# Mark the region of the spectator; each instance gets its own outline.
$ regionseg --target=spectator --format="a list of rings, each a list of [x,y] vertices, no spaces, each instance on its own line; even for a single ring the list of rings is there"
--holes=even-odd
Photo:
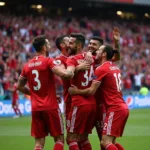
[[[150,26],[143,23],[142,25],[136,22],[118,21],[115,20],[113,21],[97,19],[90,19],[86,17],[81,19],[80,18],[70,17],[68,19],[62,18],[53,18],[42,16],[33,16],[31,15],[19,17],[14,15],[1,13],[0,16],[0,78],[0,93],[3,94],[3,89],[6,94],[8,84],[6,82],[6,78],[10,78],[11,74],[15,71],[18,75],[25,62],[34,56],[35,52],[34,48],[31,46],[31,42],[34,37],[40,34],[45,34],[51,42],[52,47],[49,56],[55,58],[60,52],[55,46],[54,42],[57,37],[63,35],[67,35],[73,32],[81,32],[86,36],[86,45],[89,39],[94,35],[101,36],[107,43],[112,44],[111,38],[112,34],[111,31],[113,27],[117,24],[121,31],[121,38],[120,42],[121,48],[121,53],[122,59],[120,63],[122,71],[123,79],[125,82],[124,89],[129,89],[129,84],[131,78],[132,88],[133,89],[139,89],[141,85],[141,81],[142,77],[145,77],[144,81],[146,86],[150,89],[150,74],[149,70],[150,62],[150,43],[149,45],[150,37]],[[141,68],[137,75],[136,71],[139,67]],[[130,78],[127,78],[128,75]]]
[[[135,85],[135,90],[138,91],[139,91],[142,84],[142,78],[144,75],[144,74],[139,72],[138,70],[135,76],[134,75]]]

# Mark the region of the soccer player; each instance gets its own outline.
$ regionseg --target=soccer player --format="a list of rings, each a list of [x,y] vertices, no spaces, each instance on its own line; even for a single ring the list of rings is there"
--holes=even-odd
[[[97,36],[93,36],[90,40],[88,46],[88,51],[92,53],[93,56],[96,56],[96,51],[98,50],[100,46],[102,46],[104,42],[102,38],[101,40],[101,38]],[[115,49],[119,50],[120,48],[119,42],[120,38],[120,32],[118,27],[115,27],[113,30],[112,34],[113,38],[114,44]],[[113,62],[120,60],[120,52],[116,53],[115,53],[112,59],[112,61],[115,61]]]
[[[98,50],[101,45],[103,45],[104,41],[103,43],[103,39],[101,39],[101,38],[97,36],[93,36],[93,38],[92,36],[88,44],[88,51],[92,53],[93,56],[96,56],[96,51]]]
[[[45,137],[50,133],[51,136],[53,136],[55,141],[54,150],[63,150],[64,146],[63,126],[63,122],[60,110],[59,109],[58,103],[56,99],[56,93],[54,77],[54,73],[59,76],[65,78],[69,78],[73,76],[72,72],[68,72],[68,71],[60,67],[61,62],[48,57],[48,51],[50,48],[50,44],[48,40],[44,35],[41,35],[34,38],[33,43],[34,48],[36,49],[37,55],[26,64],[25,65],[19,78],[18,82],[17,89],[25,94],[30,95],[31,95],[32,115],[31,135],[36,138],[35,139],[35,146],[34,150],[43,150],[45,141]],[[29,87],[29,88],[25,86],[28,81]]]
[[[96,104],[97,108],[96,111],[96,120],[95,127],[99,138],[101,141],[103,128],[104,122],[104,120],[106,116],[106,111],[104,105],[100,100],[99,102],[99,97],[102,97],[98,94],[100,93],[98,88],[95,94]],[[96,52],[99,48],[104,43],[102,38],[95,36],[91,38],[88,45],[88,51],[92,53],[93,56],[96,56]],[[113,59],[112,57],[112,61],[116,61],[120,60],[119,44],[120,36],[120,32],[118,28],[116,26],[113,30],[112,36],[113,34],[113,40],[115,44],[114,47],[119,51],[115,51],[117,52],[115,53]],[[105,149],[102,146],[101,145],[101,150]],[[96,64],[95,68],[98,65],[100,64]]]
[[[63,68],[66,68],[67,66],[67,59],[68,59],[70,55],[72,55],[71,51],[69,49],[68,51],[69,43],[69,37],[67,36],[61,36],[57,38],[55,42],[57,47],[61,52],[61,55],[57,56],[55,60],[60,60],[62,63],[61,64]],[[64,111],[66,122],[66,126],[68,122],[69,124],[68,118],[71,107],[71,97],[69,93],[68,92],[68,88],[71,86],[70,81],[71,80],[61,80],[63,81],[63,85],[64,93],[63,93],[65,105],[64,104],[65,108]],[[79,64],[76,68],[76,72],[83,70],[85,70],[89,68],[89,64],[84,61],[83,63]]]
[[[78,144],[79,141],[82,148],[82,150],[91,150],[92,148],[87,136],[92,130],[94,126],[96,109],[96,104],[94,96],[90,96],[74,95],[72,97],[72,101],[71,110],[69,114],[69,120],[67,130],[67,142],[69,146],[69,150],[77,150],[79,149]],[[69,40],[69,50],[71,51],[72,57],[68,58],[67,63],[67,70],[72,71],[70,72],[75,72],[76,67],[86,59],[86,53],[82,53],[82,50],[84,46],[85,41],[85,37],[82,34],[78,33],[73,33],[75,34],[71,34],[71,36]],[[93,72],[94,64],[94,60],[93,62],[87,70],[76,72],[74,77],[71,80],[71,84],[77,86],[78,88],[85,89],[91,85]]]
[[[97,90],[96,94],[95,92],[96,106],[96,119],[95,126],[99,139],[101,140],[103,125],[103,121],[105,117],[106,112],[105,109],[105,108],[101,102],[100,104],[99,97],[99,90]],[[103,46],[103,39],[101,39],[101,38],[97,36],[93,36],[90,40],[88,46],[88,52],[91,52],[93,56],[96,56],[96,52],[99,48],[102,44]],[[95,59],[96,65],[94,68],[95,71],[96,66],[100,64],[97,64],[98,62],[97,63]]]
[[[17,89],[17,84],[14,79],[11,81],[11,88],[10,86],[9,91],[13,92],[12,93],[12,107],[16,115],[16,116],[13,117],[16,118],[23,116],[22,115],[22,114],[19,108],[18,103],[19,97]]]
[[[62,63],[62,67],[66,68],[67,66],[67,64],[66,64],[69,54],[68,49],[69,41],[69,37],[65,36],[61,36],[57,38],[55,42],[58,49],[61,51],[61,55],[57,57],[56,56],[56,60],[60,60]],[[64,114],[65,116],[66,124],[67,126],[69,111],[70,113],[71,103],[71,97],[68,92],[68,88],[70,87],[70,81],[68,80],[62,80],[63,82],[63,87],[64,93],[63,91],[64,103],[65,103],[64,106]]]
[[[128,118],[129,112],[128,108],[122,97],[121,86],[121,73],[119,68],[114,64],[111,61],[114,54],[114,51],[112,47],[108,45],[102,45],[97,52],[96,56],[99,61],[101,65],[97,67],[95,72],[96,78],[92,83],[90,87],[86,89],[82,90],[76,87],[73,87],[69,88],[69,90],[70,94],[75,95],[79,95],[77,94],[84,95],[91,95],[95,94],[95,93],[99,86],[100,86],[99,95],[100,95],[99,100],[103,102],[106,109],[106,117],[104,121],[104,125],[103,130],[101,144],[105,149],[110,150],[124,150],[124,148],[118,143],[116,143],[116,138],[122,136],[125,125]]]

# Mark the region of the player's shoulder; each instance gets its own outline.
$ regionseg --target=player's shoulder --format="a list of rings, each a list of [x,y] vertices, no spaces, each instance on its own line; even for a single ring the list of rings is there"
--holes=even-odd
[[[65,56],[61,54],[55,57],[57,58],[54,59],[63,59],[64,57]]]
[[[82,59],[84,59],[85,55],[84,53],[82,54],[83,53],[79,54],[78,54],[73,57],[75,60]]]
[[[109,65],[109,69],[112,71],[120,71],[120,68],[118,67],[119,66],[113,63],[110,67]]]
[[[107,61],[97,67],[96,70],[105,69],[109,68],[109,67],[111,64],[112,63]]]
[[[52,58],[50,57],[46,58],[48,59],[48,64],[55,65],[59,65],[63,62],[61,60]]]
[[[62,54],[58,56],[54,59],[57,60],[59,60],[63,62],[64,64],[66,62],[69,57],[66,56]]]

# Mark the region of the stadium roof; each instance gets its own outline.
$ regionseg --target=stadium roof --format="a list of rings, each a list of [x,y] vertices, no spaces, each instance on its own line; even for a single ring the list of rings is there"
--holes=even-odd
[[[150,5],[141,5],[129,4],[117,3],[111,2],[115,0],[109,0],[109,3],[106,2],[106,0],[20,0],[0,0],[6,2],[6,10],[14,12],[15,10],[25,12],[29,12],[27,11],[30,7],[30,5],[41,5],[39,4],[43,5],[43,9],[45,7],[49,9],[49,8],[55,10],[53,9],[57,9],[55,11],[59,8],[60,8],[65,12],[67,12],[69,8],[69,7],[73,10],[72,13],[87,15],[94,14],[103,14],[108,16],[107,14],[112,12],[116,13],[118,11],[128,12],[132,12],[138,15],[141,14],[142,17],[144,15],[142,14],[149,13],[150,15]]]
[[[6,4],[10,5],[11,4],[44,4],[59,5],[64,5],[68,4],[70,0],[20,0],[22,1],[18,0],[1,0],[7,3]]]

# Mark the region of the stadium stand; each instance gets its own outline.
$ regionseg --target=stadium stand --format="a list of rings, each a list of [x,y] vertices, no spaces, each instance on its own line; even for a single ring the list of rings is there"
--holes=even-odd
[[[132,21],[113,19],[113,21],[108,19],[97,19],[89,17],[72,17],[74,16],[66,17],[61,16],[51,17],[42,15],[38,16],[30,15],[14,15],[1,13],[0,16],[0,80],[0,94],[3,99],[5,94],[7,98],[10,94],[8,88],[9,88],[10,80],[17,79],[19,75],[24,63],[30,58],[34,56],[34,49],[31,44],[32,38],[40,34],[45,34],[51,42],[50,56],[55,58],[60,52],[56,47],[54,42],[57,37],[61,35],[68,35],[73,32],[82,32],[86,38],[86,42],[85,51],[87,48],[88,41],[92,35],[99,36],[103,38],[106,43],[113,44],[112,37],[112,29],[116,26],[120,28],[121,34],[120,44],[121,54],[121,60],[119,63],[121,67],[122,71],[122,76],[123,82],[122,86],[124,91],[139,91],[140,87],[143,85],[150,89],[150,67],[149,69],[150,61],[150,28],[147,24],[137,23],[136,21]],[[62,84],[58,78],[57,80],[59,85],[58,88]]]

